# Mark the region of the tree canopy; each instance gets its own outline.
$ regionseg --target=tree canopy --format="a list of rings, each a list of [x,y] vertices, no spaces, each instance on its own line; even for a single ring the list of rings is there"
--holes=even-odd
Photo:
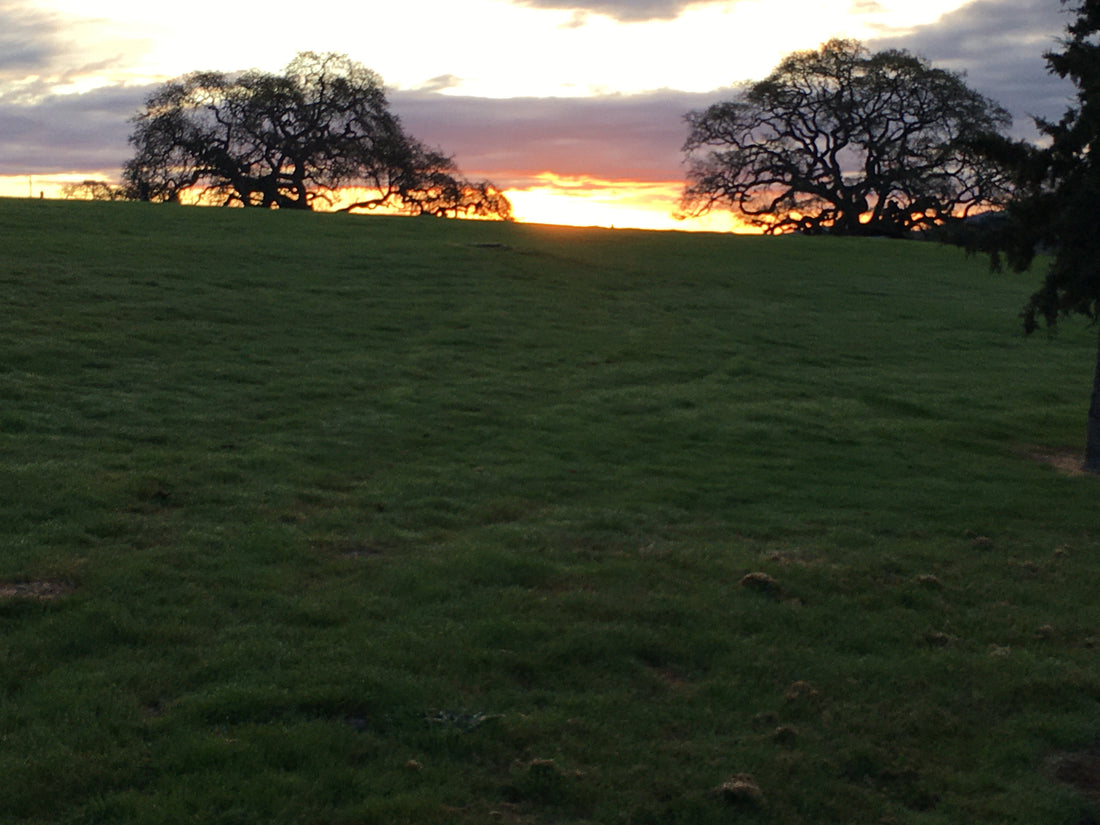
[[[279,75],[254,70],[231,76],[220,72],[195,72],[169,82],[153,93],[132,121],[134,128],[129,139],[136,152],[124,167],[124,183],[133,198],[151,201],[178,201],[186,190],[221,203],[276,208],[312,209],[318,200],[333,203],[339,190],[353,190],[357,196],[348,209],[391,207],[415,214],[511,217],[508,200],[489,181],[473,182],[462,179],[452,158],[424,145],[406,133],[397,117],[390,110],[380,76],[344,55],[302,52]]]
[[[1008,113],[994,102],[967,87],[962,77],[899,49],[872,53],[856,41],[833,39],[814,51],[799,51],[784,58],[766,79],[746,85],[730,100],[688,114],[689,136],[684,146],[688,172],[680,209],[684,216],[702,215],[716,207],[728,207],[768,233],[796,231],[899,236],[1003,204],[1010,192],[1002,169],[974,147],[974,139],[985,133],[999,133],[1012,123]]]
[[[1002,139],[990,142],[989,154],[1013,170],[1018,195],[1010,202],[1003,231],[993,238],[994,263],[999,267],[1002,254],[1015,270],[1029,269],[1038,251],[1052,251],[1051,263],[1041,288],[1031,297],[1023,315],[1028,333],[1044,324],[1053,327],[1065,316],[1077,313],[1095,321],[1100,320],[1100,237],[1096,232],[1095,213],[1100,196],[1100,170],[1093,149],[1100,137],[1100,45],[1096,43],[1100,30],[1100,0],[1087,0],[1076,8],[1077,19],[1069,25],[1062,51],[1045,54],[1050,71],[1073,81],[1077,88],[1077,102],[1056,122],[1036,120],[1037,127],[1049,140],[1045,147]]]

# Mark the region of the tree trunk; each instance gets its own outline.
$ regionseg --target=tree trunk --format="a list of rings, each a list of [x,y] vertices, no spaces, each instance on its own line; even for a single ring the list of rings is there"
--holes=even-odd
[[[860,223],[860,213],[854,205],[841,203],[838,215],[833,225],[832,230],[835,234],[851,236],[860,234],[863,227]]]
[[[1098,340],[1096,372],[1095,370],[1091,400],[1087,424],[1087,432],[1086,449],[1084,469],[1088,472],[1100,474],[1100,340]]]

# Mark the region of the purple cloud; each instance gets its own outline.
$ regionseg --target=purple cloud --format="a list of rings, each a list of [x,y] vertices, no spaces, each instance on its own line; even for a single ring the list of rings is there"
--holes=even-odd
[[[0,103],[0,175],[44,174],[77,171],[116,175],[129,155],[127,140],[130,128],[129,118],[137,112],[150,88],[106,87],[83,94],[54,95],[33,103]]]
[[[682,117],[690,110],[720,100],[725,93],[700,94],[667,90],[643,94],[578,98],[529,98],[489,99],[409,92],[391,93],[391,105],[413,135],[450,153],[468,174],[489,175],[500,186],[517,185],[539,172],[550,171],[562,176],[589,176],[612,180],[667,181],[682,178],[680,150],[687,133]]]

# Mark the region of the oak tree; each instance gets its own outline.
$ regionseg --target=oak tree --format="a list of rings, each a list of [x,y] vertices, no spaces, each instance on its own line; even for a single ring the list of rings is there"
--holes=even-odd
[[[1001,204],[1009,194],[1003,170],[972,146],[974,136],[1006,129],[1012,121],[1004,108],[969,88],[958,74],[931,66],[926,60],[898,49],[872,53],[856,41],[834,39],[814,51],[800,51],[785,57],[767,78],[744,86],[732,99],[686,115],[690,134],[684,146],[688,170],[680,211],[685,216],[701,215],[716,207],[728,207],[768,233],[796,231],[900,236]]]
[[[346,188],[356,192],[355,208],[393,207],[407,212],[446,215],[475,213],[510,218],[508,201],[488,183],[470,183],[461,178],[452,159],[437,150],[430,150],[406,132],[397,116],[391,113],[380,76],[345,55],[302,52],[278,75],[254,70],[235,75],[218,72],[195,72],[165,84],[152,94],[132,121],[134,128],[129,140],[136,152],[124,167],[124,184],[135,199],[154,201],[179,201],[185,191],[219,203],[274,208],[312,209],[318,201],[333,203]]]

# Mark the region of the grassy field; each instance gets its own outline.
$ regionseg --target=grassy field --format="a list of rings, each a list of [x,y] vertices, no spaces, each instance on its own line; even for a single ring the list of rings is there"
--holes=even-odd
[[[908,242],[605,231],[415,219],[0,200],[0,823],[539,823],[923,823],[1097,823],[1097,804],[1064,780],[1087,774],[1100,736],[1100,599],[1097,592],[1100,481],[1056,469],[1055,457],[1081,450],[1096,331],[1071,323],[1055,338],[1021,336],[1017,315],[1038,276],[994,275],[956,249]]]

